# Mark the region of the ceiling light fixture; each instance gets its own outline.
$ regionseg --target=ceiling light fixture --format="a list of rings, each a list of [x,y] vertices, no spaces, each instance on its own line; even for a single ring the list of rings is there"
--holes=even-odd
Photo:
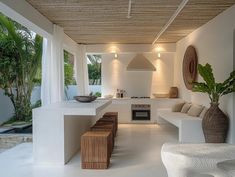
[[[131,12],[132,0],[129,0],[128,10],[127,17],[128,19],[131,18]]]
[[[161,53],[159,51],[158,56],[159,59],[161,57]]]
[[[116,59],[118,58],[118,54],[116,52],[114,55],[115,60]]]

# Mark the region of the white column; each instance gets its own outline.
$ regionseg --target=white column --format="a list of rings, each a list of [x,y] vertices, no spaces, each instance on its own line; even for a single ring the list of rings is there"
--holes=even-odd
[[[89,94],[89,88],[88,71],[87,65],[86,50],[86,46],[84,45],[80,45],[78,46],[76,62],[77,62],[77,79],[78,77],[77,83],[79,88],[79,92],[81,95],[85,94]]]

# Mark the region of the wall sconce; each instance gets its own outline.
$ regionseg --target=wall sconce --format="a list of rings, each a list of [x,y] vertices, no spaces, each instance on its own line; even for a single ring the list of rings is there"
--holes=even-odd
[[[118,59],[118,54],[116,53],[114,53],[114,58],[117,59]]]
[[[161,57],[161,53],[159,51],[158,56],[159,59]]]

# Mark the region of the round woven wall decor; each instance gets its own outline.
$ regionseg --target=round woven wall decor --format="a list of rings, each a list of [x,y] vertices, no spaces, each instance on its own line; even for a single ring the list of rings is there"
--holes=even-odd
[[[193,82],[196,80],[197,76],[197,68],[198,60],[196,51],[194,47],[192,46],[188,46],[184,55],[183,64],[182,69],[184,82],[187,89],[192,90],[193,86]]]

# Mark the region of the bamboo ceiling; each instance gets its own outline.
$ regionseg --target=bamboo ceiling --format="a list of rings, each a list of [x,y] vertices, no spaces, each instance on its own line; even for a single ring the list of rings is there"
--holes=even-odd
[[[128,4],[130,0],[39,0],[27,0],[30,4],[51,21],[56,24],[64,28],[65,33],[78,43],[89,44],[117,43],[128,44],[151,44],[153,41],[156,35],[168,21],[178,7],[182,0],[132,0],[131,18],[127,19]],[[235,4],[235,0],[190,0],[174,21],[162,35],[157,42],[175,42],[187,35],[216,16],[223,11],[234,4]]]

